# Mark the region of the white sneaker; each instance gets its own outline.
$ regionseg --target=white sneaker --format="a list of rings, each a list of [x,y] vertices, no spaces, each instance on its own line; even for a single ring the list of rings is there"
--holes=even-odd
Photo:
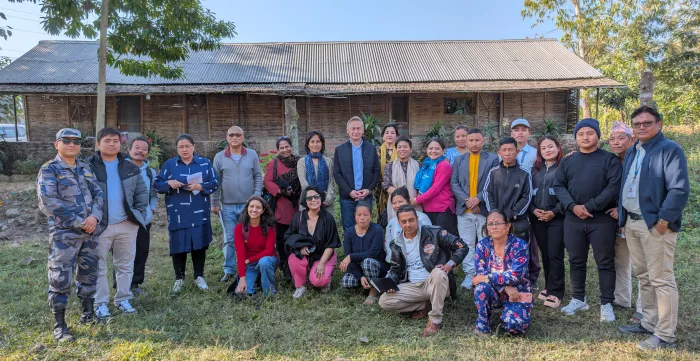
[[[111,318],[112,316],[106,303],[102,303],[98,305],[98,306],[95,310],[95,316],[100,320],[105,320]]]
[[[172,289],[172,293],[179,293],[182,289],[184,285],[184,281],[181,279],[177,279],[179,280],[176,280]]]
[[[195,279],[195,283],[197,286],[199,288],[204,291],[208,290],[209,289],[207,284],[204,278],[200,276]]]
[[[589,309],[589,307],[584,298],[584,302],[577,299],[574,298],[573,297],[568,305],[561,308],[561,312],[565,314],[566,315],[572,315],[579,311],[584,311]]]
[[[303,287],[296,288],[295,292],[293,294],[293,299],[297,299],[301,297],[305,294],[307,289],[306,288],[305,286],[301,286]]]
[[[124,300],[117,305],[118,309],[123,313],[129,314],[137,312],[135,308],[132,306],[128,300]]]
[[[600,321],[603,322],[614,322],[616,319],[613,309],[613,307],[611,303],[601,305],[600,312]]]

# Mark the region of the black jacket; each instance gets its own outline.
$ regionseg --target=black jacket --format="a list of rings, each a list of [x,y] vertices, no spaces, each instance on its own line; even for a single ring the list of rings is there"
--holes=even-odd
[[[124,195],[123,205],[129,221],[135,224],[140,225],[145,227],[147,213],[147,208],[149,205],[149,193],[145,182],[142,176],[139,167],[130,161],[126,161],[122,154],[118,153],[117,157],[118,161],[118,172],[122,184]],[[95,175],[97,182],[104,194],[103,216],[100,223],[105,229],[108,224],[108,200],[107,177],[106,168],[102,159],[99,151],[87,159]]]
[[[556,173],[560,162],[556,162],[548,168],[543,164],[539,171],[533,170],[535,172],[532,178],[532,184],[533,188],[532,193],[532,198],[530,206],[530,212],[532,213],[536,209],[541,209],[545,211],[551,211],[555,214],[555,219],[560,218],[562,219],[566,212],[563,206],[559,201],[554,190],[553,184],[556,178]]]
[[[495,209],[502,210],[517,230],[521,230],[529,226],[528,215],[528,211],[531,198],[532,183],[530,174],[521,168],[517,163],[513,166],[507,167],[501,162],[499,166],[494,168],[489,172],[484,189],[484,201],[488,211]]]
[[[469,246],[460,238],[449,233],[438,226],[422,226],[420,229],[420,242],[419,247],[421,260],[426,270],[430,272],[438,265],[443,265],[452,260],[455,264],[454,269],[463,261],[469,251]],[[392,278],[397,284],[409,281],[406,264],[406,260],[403,249],[404,243],[403,236],[399,237],[390,243],[391,255],[391,265],[386,277]],[[448,275],[450,282],[450,289],[451,295],[456,295],[456,285],[452,271]],[[428,254],[424,251],[429,244],[435,247],[428,247],[432,252]]]
[[[341,244],[336,224],[333,216],[328,212],[322,209],[319,213],[316,227],[312,236],[309,232],[307,227],[308,217],[308,211],[304,210],[298,211],[293,217],[290,225],[284,235],[285,243],[285,251],[290,255],[294,254],[299,259],[304,258],[299,251],[304,247],[309,247],[313,249],[311,253],[307,258],[310,264],[320,260],[326,248],[339,248]]]
[[[352,145],[349,140],[335,148],[333,164],[333,176],[335,181],[338,186],[340,197],[343,199],[350,199],[350,192],[355,190],[352,155]],[[376,187],[380,179],[380,163],[376,149],[366,138],[361,145],[363,162],[363,183],[360,189],[366,189],[372,192]]]

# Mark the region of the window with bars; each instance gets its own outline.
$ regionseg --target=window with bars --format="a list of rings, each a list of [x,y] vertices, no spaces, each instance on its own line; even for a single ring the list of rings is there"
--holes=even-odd
[[[471,98],[445,98],[445,114],[458,115],[476,115],[476,102]]]

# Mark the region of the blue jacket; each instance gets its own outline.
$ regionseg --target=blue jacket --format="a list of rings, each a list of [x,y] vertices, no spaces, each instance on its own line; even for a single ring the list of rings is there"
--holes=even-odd
[[[172,231],[210,224],[210,195],[218,189],[218,181],[210,160],[199,156],[195,154],[192,161],[189,165],[183,163],[179,156],[172,158],[165,162],[155,182],[155,188],[160,193],[164,193],[168,219],[168,230]],[[175,190],[169,187],[167,180],[177,180],[187,185],[187,176],[198,172],[202,173],[203,182],[201,183],[203,191],[195,195],[193,192],[182,189]]]
[[[643,217],[649,229],[661,218],[669,222],[668,228],[675,232],[681,231],[682,212],[688,200],[690,190],[687,163],[684,153],[678,144],[665,138],[662,132],[660,132],[647,143],[641,144],[645,151],[645,156],[641,165],[639,183],[639,202]],[[624,160],[620,193],[620,200],[624,197],[624,186],[635,156],[637,142],[627,152]],[[627,219],[627,212],[620,201],[618,206],[619,224],[623,228]]]

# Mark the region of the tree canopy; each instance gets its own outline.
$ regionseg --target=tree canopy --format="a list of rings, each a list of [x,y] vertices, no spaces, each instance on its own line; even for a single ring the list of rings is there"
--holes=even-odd
[[[221,40],[235,35],[235,27],[232,22],[217,20],[214,13],[202,6],[199,0],[109,0],[108,5],[107,63],[124,74],[144,77],[159,76],[168,79],[182,78],[183,72],[178,63],[184,61],[192,51],[214,50],[220,47]],[[102,1],[96,0],[41,0],[40,4],[44,19],[41,23],[44,30],[53,35],[63,34],[75,38],[82,36],[91,39],[96,38],[99,34]],[[37,4],[37,0],[9,0],[19,3],[28,1]]]

